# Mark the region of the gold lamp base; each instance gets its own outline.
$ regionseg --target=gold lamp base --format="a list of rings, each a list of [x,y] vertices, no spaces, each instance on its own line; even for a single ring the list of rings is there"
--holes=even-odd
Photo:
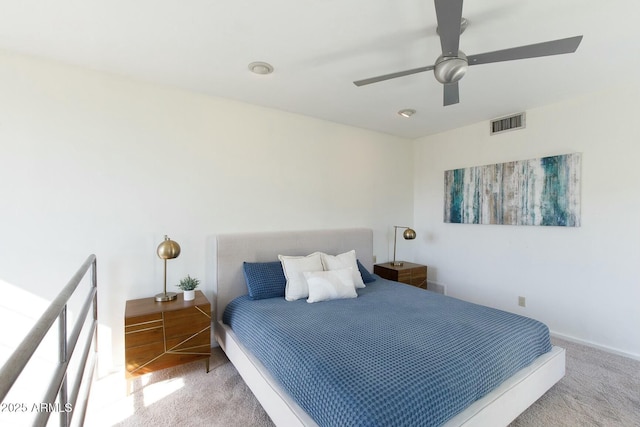
[[[177,293],[172,292],[168,292],[166,293],[161,293],[156,295],[155,297],[155,301],[160,302],[164,302],[173,300],[177,299]]]
[[[403,266],[403,261],[395,261],[391,262],[391,265],[394,266]]]

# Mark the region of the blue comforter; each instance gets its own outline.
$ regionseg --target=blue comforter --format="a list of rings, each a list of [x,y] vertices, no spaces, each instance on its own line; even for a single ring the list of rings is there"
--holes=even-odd
[[[376,281],[358,290],[358,298],[309,304],[304,300],[289,302],[281,298],[251,300],[246,296],[237,298],[227,306],[223,318],[242,342],[265,366],[305,411],[321,426],[439,426],[489,392],[517,371],[551,349],[548,328],[540,322],[514,314],[466,302],[377,277]]]

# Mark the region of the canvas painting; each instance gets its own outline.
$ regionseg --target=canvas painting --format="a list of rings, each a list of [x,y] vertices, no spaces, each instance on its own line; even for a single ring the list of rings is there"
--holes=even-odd
[[[448,223],[527,225],[558,226],[580,227],[580,204],[581,153],[573,153],[536,159],[465,168],[445,171],[445,192],[444,221]]]

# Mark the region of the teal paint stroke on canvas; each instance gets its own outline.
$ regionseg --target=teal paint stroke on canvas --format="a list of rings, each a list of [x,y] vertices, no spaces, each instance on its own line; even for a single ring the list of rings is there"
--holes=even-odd
[[[528,225],[563,226],[580,227],[580,209],[581,153],[574,153],[534,159],[444,171],[445,193],[444,221],[448,223]]]

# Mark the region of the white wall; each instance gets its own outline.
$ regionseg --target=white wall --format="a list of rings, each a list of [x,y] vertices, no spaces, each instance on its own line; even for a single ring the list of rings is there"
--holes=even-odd
[[[413,171],[405,166],[411,162],[412,141],[282,112],[194,94],[81,69],[4,53],[0,57],[0,282],[50,299],[59,291],[91,252],[98,256],[101,369],[123,364],[123,319],[125,300],[151,296],[162,291],[162,262],[154,252],[166,233],[183,247],[180,257],[168,263],[169,291],[186,273],[206,280],[201,289],[212,298],[211,278],[206,278],[206,245],[213,235],[223,232],[338,228],[358,226],[374,228],[374,244],[379,260],[388,258],[388,235],[391,224],[412,222]]]
[[[489,137],[488,123],[484,122],[415,141],[415,224],[419,239],[414,259],[429,265],[429,280],[446,286],[449,295],[537,318],[547,323],[553,332],[640,358],[640,335],[637,330],[640,323],[640,275],[637,270],[640,259],[640,129],[638,124],[640,91],[632,86],[528,111],[526,129]],[[581,228],[450,224],[443,223],[443,171],[450,169],[534,158],[582,151],[582,224]],[[527,308],[517,306],[518,296],[526,296]]]

